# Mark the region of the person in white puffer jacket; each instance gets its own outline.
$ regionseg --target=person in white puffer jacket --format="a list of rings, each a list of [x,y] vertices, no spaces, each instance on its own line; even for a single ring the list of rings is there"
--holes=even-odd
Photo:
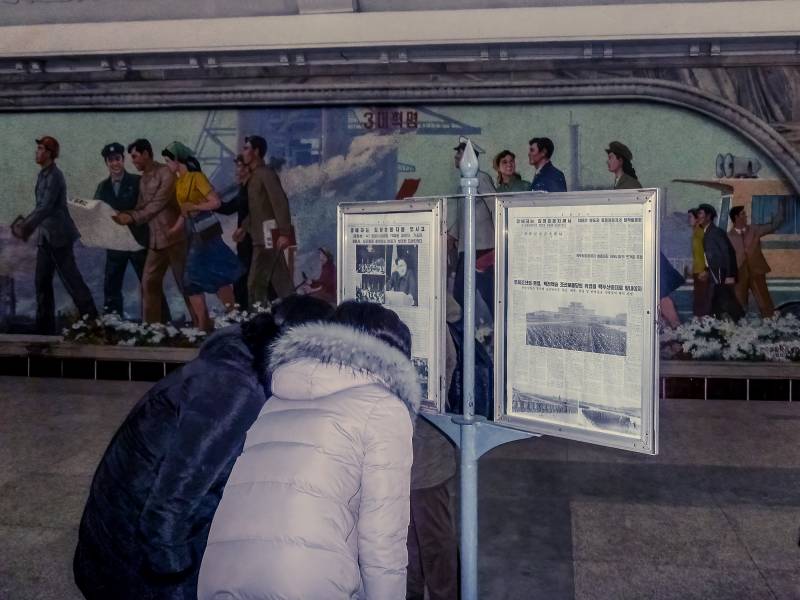
[[[330,322],[304,325],[291,329],[275,343],[271,351],[272,395],[248,432],[244,448],[234,467],[213,520],[199,576],[198,596],[199,600],[268,599],[347,599],[396,600],[405,598],[410,477],[413,427],[420,401],[420,389],[410,356],[411,332],[395,313],[376,304],[343,302]]]

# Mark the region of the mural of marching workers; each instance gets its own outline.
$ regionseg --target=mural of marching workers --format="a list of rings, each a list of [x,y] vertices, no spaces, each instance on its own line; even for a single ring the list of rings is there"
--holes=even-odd
[[[800,228],[797,192],[788,187],[768,157],[729,127],[687,110],[645,102],[586,102],[574,103],[260,109],[0,114],[4,134],[0,163],[0,333],[57,333],[80,316],[113,311],[132,321],[187,323],[210,329],[214,314],[283,296],[296,290],[331,299],[335,294],[334,258],[337,202],[458,194],[457,152],[460,136],[469,136],[481,151],[482,192],[531,189],[593,190],[637,186],[662,188],[662,278],[667,285],[662,311],[666,328],[719,311],[738,318],[733,304],[752,317],[767,317],[800,299]],[[731,293],[712,307],[708,278],[726,286]]]

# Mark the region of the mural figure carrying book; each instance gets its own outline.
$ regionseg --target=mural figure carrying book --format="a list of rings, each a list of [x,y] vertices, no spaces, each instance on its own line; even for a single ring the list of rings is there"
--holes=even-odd
[[[251,172],[247,185],[247,193],[249,213],[233,236],[234,241],[240,242],[248,233],[253,243],[253,254],[248,280],[248,287],[251,306],[256,302],[267,304],[270,300],[270,290],[278,299],[293,294],[294,287],[283,252],[287,248],[294,244],[288,200],[276,172],[264,162],[268,144],[263,137],[254,135],[245,138],[242,155]]]

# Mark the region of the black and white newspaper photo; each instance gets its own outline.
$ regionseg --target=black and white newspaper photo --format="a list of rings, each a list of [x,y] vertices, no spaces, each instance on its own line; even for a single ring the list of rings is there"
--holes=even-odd
[[[593,432],[639,438],[642,425],[642,352],[645,302],[644,287],[644,246],[643,207],[640,203],[593,206],[570,206],[516,207],[508,209],[507,347],[506,412],[511,416]]]
[[[437,388],[428,384],[429,366],[435,359],[436,337],[434,313],[436,249],[436,220],[432,211],[389,213],[345,214],[343,223],[345,243],[341,246],[343,252],[340,262],[342,293],[343,299],[354,298],[358,300],[380,303],[396,312],[412,332],[412,356],[427,403],[432,404],[431,392]]]

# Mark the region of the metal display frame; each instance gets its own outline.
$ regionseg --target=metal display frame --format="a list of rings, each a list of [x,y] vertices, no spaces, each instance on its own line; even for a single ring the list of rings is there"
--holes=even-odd
[[[658,375],[657,328],[659,275],[658,271],[659,233],[659,189],[651,189],[552,193],[527,193],[496,197],[495,247],[496,251],[495,296],[495,423],[526,431],[653,455],[658,453]],[[604,431],[599,431],[508,414],[507,380],[508,324],[506,300],[509,266],[508,229],[510,214],[516,208],[544,207],[605,206],[610,205],[640,205],[642,209],[643,243],[643,293],[641,377],[641,425],[639,437]]]
[[[444,370],[445,360],[445,339],[442,333],[446,326],[446,254],[447,208],[446,197],[415,198],[411,200],[400,200],[339,203],[337,211],[337,304],[352,297],[345,295],[345,284],[343,274],[345,252],[352,242],[349,233],[351,222],[350,217],[354,215],[370,215],[390,217],[397,215],[406,215],[410,213],[431,213],[430,254],[433,258],[430,265],[417,264],[418,272],[425,266],[430,269],[432,290],[431,303],[428,308],[427,329],[428,341],[426,346],[430,348],[430,356],[428,360],[428,399],[424,398],[419,411],[431,414],[444,414],[446,407],[446,395]]]

